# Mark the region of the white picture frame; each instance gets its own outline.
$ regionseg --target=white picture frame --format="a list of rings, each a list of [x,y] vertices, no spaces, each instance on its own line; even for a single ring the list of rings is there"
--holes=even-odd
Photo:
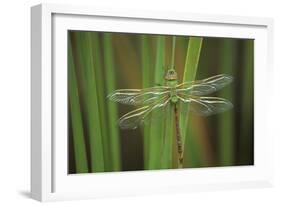
[[[41,4],[31,8],[31,40],[32,58],[31,63],[32,95],[31,106],[32,110],[31,121],[32,125],[31,134],[31,197],[37,200],[44,201],[106,197],[137,194],[160,193],[166,193],[252,187],[264,187],[273,185],[273,164],[272,160],[273,136],[269,129],[267,119],[271,114],[269,108],[272,95],[267,92],[268,99],[262,97],[266,91],[263,85],[267,84],[267,91],[270,91],[271,84],[270,80],[273,74],[272,57],[273,21],[268,18],[226,16],[218,15],[208,15],[181,13],[174,13],[107,9],[76,6],[49,4]],[[255,162],[254,166],[209,168],[153,171],[147,172],[136,172],[97,174],[67,175],[66,162],[67,154],[65,145],[66,139],[66,117],[67,113],[65,108],[67,82],[66,67],[67,49],[66,33],[67,29],[91,30],[144,33],[178,34],[209,36],[236,37],[256,38],[255,51],[255,82],[254,86],[255,94],[255,139],[254,150]]]

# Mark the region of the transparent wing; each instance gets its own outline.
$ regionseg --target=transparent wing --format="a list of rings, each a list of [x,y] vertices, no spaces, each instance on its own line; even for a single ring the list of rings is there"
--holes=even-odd
[[[182,103],[185,103],[185,105],[188,105],[190,111],[198,115],[204,116],[208,116],[226,111],[232,108],[233,106],[231,102],[225,99],[217,97],[200,97],[190,96],[190,97],[183,98],[185,97],[179,97]]]
[[[213,76],[209,78],[201,80],[199,80],[191,82],[186,82],[178,85],[176,90],[178,94],[185,94],[199,96],[206,95],[210,94],[219,90],[228,84],[232,82],[233,78],[232,76],[224,74],[220,74],[220,75]]]
[[[148,105],[155,102],[160,99],[167,95],[168,95],[170,87],[166,87],[162,86],[164,87],[155,87],[143,89],[122,89],[116,90],[112,93],[108,95],[108,98],[112,101],[114,101],[122,104],[133,105]]]
[[[152,104],[148,105],[142,107],[132,111],[122,116],[119,120],[119,125],[121,129],[135,129],[141,124],[150,119],[152,112],[154,113],[152,114],[160,114],[162,113],[162,109],[169,104],[170,100],[171,99],[167,96],[165,96],[163,97]]]

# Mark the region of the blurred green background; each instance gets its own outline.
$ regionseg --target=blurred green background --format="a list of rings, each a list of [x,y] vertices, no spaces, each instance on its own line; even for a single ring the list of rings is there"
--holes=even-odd
[[[253,148],[254,140],[254,93],[253,88],[254,62],[254,40],[244,39],[156,35],[146,34],[112,33],[100,32],[68,31],[68,155],[69,174],[78,173],[143,170],[177,168],[175,161],[176,148],[174,139],[173,124],[168,127],[169,132],[162,133],[167,129],[161,121],[153,122],[149,125],[142,126],[135,130],[120,130],[117,121],[122,115],[134,109],[132,106],[117,104],[108,100],[105,96],[117,89],[147,88],[164,83],[164,75],[174,56],[175,67],[179,78],[179,82],[197,80],[223,73],[232,75],[234,79],[232,83],[213,95],[229,99],[235,105],[232,110],[208,117],[202,117],[189,114],[181,124],[181,128],[184,141],[184,168],[224,166],[254,165],[254,152]]]

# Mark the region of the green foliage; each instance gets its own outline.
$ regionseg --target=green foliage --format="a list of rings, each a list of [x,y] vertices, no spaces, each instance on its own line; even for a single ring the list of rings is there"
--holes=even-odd
[[[101,127],[99,119],[99,110],[95,109],[98,108],[97,93],[97,88],[96,84],[94,80],[94,69],[93,58],[91,58],[93,54],[91,43],[91,37],[89,32],[82,32],[80,33],[75,33],[74,38],[76,39],[76,43],[77,48],[76,52],[77,62],[77,66],[79,65],[81,69],[80,72],[81,78],[80,82],[82,86],[82,91],[84,95],[82,95],[83,108],[85,109],[83,116],[85,117],[85,124],[86,132],[88,135],[88,141],[90,149],[90,154],[91,172],[100,172],[104,171],[104,162],[103,147],[101,147],[102,144]]]
[[[81,113],[79,110],[79,104],[74,112],[71,111],[71,122],[73,122],[75,116],[82,116],[82,120],[80,123],[76,121],[72,128],[76,128],[81,134],[85,134],[80,139],[87,143],[84,149],[84,154],[87,154],[89,161],[89,171],[93,172],[114,171],[120,171],[120,154],[119,131],[116,124],[117,110],[116,104],[107,102],[105,93],[115,90],[115,75],[114,62],[112,51],[111,38],[110,34],[103,34],[103,50],[105,54],[104,67],[102,60],[99,36],[95,33],[89,32],[70,32],[70,38],[72,47],[69,51],[69,62],[74,61],[74,69],[76,70],[78,82],[78,88],[76,97],[76,101],[81,101],[80,107]],[[69,95],[75,92],[75,82],[72,78],[69,82]],[[76,169],[75,173],[80,173],[81,171],[76,165]],[[70,108],[72,109],[73,101],[69,101]],[[72,66],[70,62],[69,67],[71,73]],[[74,148],[78,146],[74,141]],[[103,66],[105,70],[105,74],[103,74]],[[106,123],[110,121],[110,125]],[[76,135],[74,134],[74,140]],[[75,152],[75,158],[77,156]]]
[[[156,169],[176,168],[177,153],[173,106],[162,110],[163,115],[159,117],[153,112],[150,117],[154,120],[135,130],[128,131],[120,130],[117,123],[120,116],[134,108],[108,101],[106,96],[116,89],[129,88],[145,88],[165,84],[164,75],[167,67],[174,67],[178,74],[180,83],[204,78],[222,73],[231,74],[235,82],[213,95],[229,99],[234,104],[234,110],[210,117],[198,117],[189,113],[189,109],[180,110],[180,124],[182,141],[184,145],[184,167],[221,166],[253,163],[253,59],[254,41],[250,40],[215,38],[201,37],[170,36],[141,34],[128,34],[114,33],[69,31],[68,68],[69,134],[70,143],[69,154],[76,161],[70,162],[73,173],[133,170],[132,168],[149,170]]]
[[[148,169],[158,169],[162,168],[162,164],[164,163],[160,162],[163,151],[162,152],[163,146],[163,137],[164,139],[163,133],[164,123],[161,121],[155,121],[151,124],[150,128],[150,132],[147,140],[148,144],[148,148],[149,149],[144,152],[148,154],[147,166],[148,164]],[[163,36],[157,36],[156,43],[156,56],[154,70],[154,75],[153,86],[157,86],[162,85],[164,84],[163,73],[164,75],[163,68],[163,67],[165,59],[165,37]],[[151,118],[153,119],[156,114],[152,113]]]
[[[89,171],[88,166],[86,153],[86,149],[84,135],[83,126],[80,108],[79,96],[75,71],[72,54],[72,49],[69,40],[69,47],[68,56],[69,54],[68,62],[69,70],[68,77],[68,81],[71,82],[68,97],[69,95],[69,102],[71,121],[71,125],[73,135],[74,155],[76,167],[76,172],[79,173],[86,173]]]
[[[196,77],[200,55],[201,50],[202,46],[203,38],[199,37],[190,37],[189,40],[188,45],[185,62],[184,71],[182,82],[185,82],[194,81]],[[189,117],[188,116],[188,106],[183,108],[182,114],[180,115],[181,135],[184,148],[194,148],[196,146],[194,143],[194,129],[191,125],[191,122],[188,122]],[[185,165],[187,159],[191,159],[191,163],[195,160],[199,158],[193,155],[197,153],[190,153],[191,150],[187,150],[187,152],[186,149],[184,151],[184,155]],[[188,147],[185,147],[186,142],[186,138],[188,142]],[[194,165],[192,163],[191,166]]]
[[[235,134],[235,130],[233,122],[234,122],[234,111],[232,110],[223,113],[219,115],[219,123],[220,125],[218,133],[219,141],[219,164],[223,166],[234,165],[234,151],[235,147],[234,142]],[[237,49],[235,46],[235,40],[229,39],[220,41],[222,42],[220,49],[220,54],[225,58],[221,58],[219,63],[220,65],[220,69],[221,73],[226,73],[233,76],[234,72],[237,67],[236,61],[237,55]],[[230,100],[230,101],[234,101],[233,95],[234,97],[234,87],[228,86],[218,93],[220,96]]]
[[[142,35],[140,39],[141,39],[141,50],[142,70],[142,84],[143,88],[148,88],[150,85],[150,77],[151,79],[150,70],[152,69],[151,66],[151,59],[149,39],[148,35]],[[144,125],[143,142],[144,162],[144,167],[145,169],[149,169],[149,157],[150,133],[150,125],[148,124],[146,125]]]
[[[254,112],[254,92],[253,94],[254,86],[254,77],[253,73],[254,61],[254,40],[249,40],[242,45],[243,51],[242,49],[243,55],[243,63],[242,70],[243,72],[240,80],[242,85],[241,100],[242,100],[241,105],[241,113],[246,115],[241,119],[240,124],[240,134],[241,140],[240,138],[239,146],[241,149],[241,154],[239,154],[238,163],[242,165],[254,164],[254,157],[253,142],[251,138],[254,134],[254,126],[253,122]],[[246,153],[247,155],[242,155]]]
[[[111,156],[112,170],[112,171],[116,171],[120,170],[120,152],[119,133],[118,124],[117,126],[116,121],[118,118],[117,111],[117,107],[116,103],[107,101],[106,103],[107,105],[108,117],[109,141],[110,148],[109,152]],[[106,77],[105,79],[106,93],[108,94],[112,92],[116,89],[116,79],[115,81],[116,76],[114,64],[112,45],[112,34],[108,33],[104,33],[103,35],[104,57],[104,65]]]

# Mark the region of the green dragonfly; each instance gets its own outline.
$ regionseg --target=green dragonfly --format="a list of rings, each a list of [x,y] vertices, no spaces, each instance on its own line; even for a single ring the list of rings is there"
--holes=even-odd
[[[139,106],[140,108],[134,110],[122,116],[119,120],[119,126],[123,129],[135,129],[143,123],[151,120],[152,114],[158,114],[163,115],[165,112],[165,108],[169,107],[173,107],[174,114],[175,118],[176,134],[178,148],[179,160],[181,163],[183,154],[179,122],[179,113],[183,115],[183,111],[189,111],[198,115],[207,116],[225,111],[232,108],[233,106],[231,102],[225,99],[217,97],[207,97],[204,95],[208,95],[219,90],[228,84],[232,82],[233,78],[229,75],[223,74],[216,75],[202,80],[199,80],[178,84],[178,79],[176,71],[173,69],[169,69],[166,74],[165,77],[166,82],[164,86],[159,86],[141,89],[119,89],[108,95],[108,98],[113,101],[123,104],[130,105]],[[159,121],[159,115],[156,115]]]

